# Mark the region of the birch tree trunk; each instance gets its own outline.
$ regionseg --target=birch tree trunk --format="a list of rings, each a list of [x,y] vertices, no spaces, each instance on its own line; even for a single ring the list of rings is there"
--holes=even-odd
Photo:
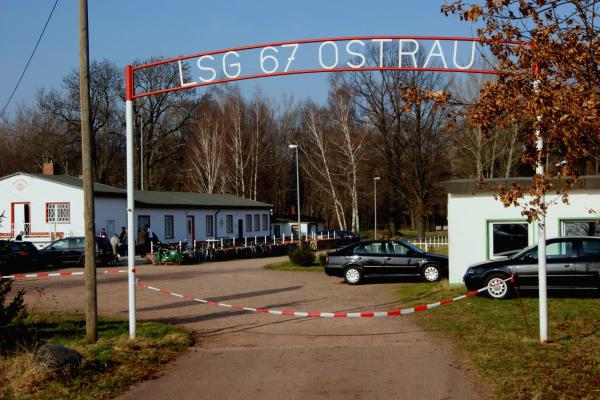
[[[212,194],[217,191],[217,187],[222,180],[221,176],[223,169],[222,137],[223,133],[222,125],[217,121],[210,122],[206,121],[201,121],[199,125],[195,140],[190,148],[192,155],[192,179],[195,187],[198,191]]]
[[[340,200],[332,178],[329,163],[329,158],[326,141],[322,129],[317,123],[315,114],[313,109],[309,109],[307,128],[308,129],[310,141],[317,148],[317,161],[307,155],[306,159],[311,165],[325,181],[324,185],[326,190],[331,197],[334,207],[335,214],[340,230],[346,230],[345,214],[343,205]]]
[[[229,147],[234,168],[233,175],[233,187],[237,196],[245,197],[245,181],[244,177],[245,161],[244,163],[243,117],[241,99],[237,98],[234,98],[229,105],[229,111],[232,127],[230,135],[231,137]]]
[[[360,231],[360,226],[358,202],[358,172],[359,164],[363,156],[363,151],[362,146],[364,139],[364,135],[357,136],[353,129],[350,103],[345,96],[336,96],[334,107],[334,122],[341,135],[341,140],[335,142],[338,149],[344,159],[344,163],[347,167],[350,176],[349,180],[350,184],[348,189],[350,193],[351,203],[351,229],[354,233]]]
[[[224,143],[222,139],[225,133],[224,123],[226,114],[223,102],[216,102],[206,106],[200,116],[194,133],[190,139],[189,151],[192,152],[188,158],[191,164],[190,173],[194,189],[201,192],[210,193],[214,193],[217,191],[223,191],[223,185],[226,173],[223,150]]]

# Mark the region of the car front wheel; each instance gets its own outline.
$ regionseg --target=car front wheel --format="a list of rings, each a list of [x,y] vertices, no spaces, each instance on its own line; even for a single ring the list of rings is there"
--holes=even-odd
[[[423,267],[421,275],[423,280],[427,282],[435,282],[440,280],[441,276],[440,268],[438,264],[429,263],[431,264],[427,264]]]
[[[485,282],[485,286],[487,286],[487,293],[490,298],[497,300],[501,300],[506,299],[510,297],[512,293],[511,288],[508,281],[504,280],[508,277],[501,274],[493,274],[486,278]]]
[[[351,285],[355,285],[359,284],[362,280],[363,276],[362,271],[356,267],[350,267],[345,270],[344,276],[346,283],[350,284]]]

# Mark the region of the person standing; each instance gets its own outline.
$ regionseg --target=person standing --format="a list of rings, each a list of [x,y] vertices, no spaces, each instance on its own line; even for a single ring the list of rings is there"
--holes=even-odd
[[[149,244],[153,241],[154,235],[154,234],[149,224],[146,224],[145,227],[147,238],[146,248],[146,252],[150,252],[151,246],[151,244]]]
[[[113,256],[114,261],[118,261],[118,251],[119,239],[117,234],[114,234],[110,239],[110,243],[112,248]]]
[[[140,228],[138,231],[138,239],[139,253],[141,257],[145,257],[147,251],[148,239],[147,233],[145,229]]]
[[[127,255],[128,253],[128,237],[127,230],[125,227],[121,227],[121,232],[119,236],[119,241],[120,243],[119,247],[119,251],[118,253],[122,255]]]
[[[120,243],[123,244],[127,243],[126,242],[126,238],[127,232],[125,227],[121,227],[121,231],[118,238]]]
[[[99,236],[103,238],[107,238],[107,233],[105,228],[102,228]]]

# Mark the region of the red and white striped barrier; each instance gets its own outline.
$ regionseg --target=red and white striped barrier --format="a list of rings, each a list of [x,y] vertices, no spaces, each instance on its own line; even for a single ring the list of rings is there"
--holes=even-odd
[[[63,271],[65,272],[43,273],[21,274],[6,275],[0,276],[0,279],[12,279],[16,280],[32,278],[53,277],[77,276],[84,275],[84,271],[79,271],[73,272]],[[97,274],[107,274],[122,273],[126,273],[129,271],[125,270],[110,269],[106,270],[97,272]]]
[[[468,292],[460,296],[425,305],[418,306],[410,308],[387,311],[346,312],[300,312],[255,308],[236,305],[196,298],[192,296],[179,294],[174,292],[158,288],[145,284],[138,279],[137,283],[139,287],[161,293],[162,294],[174,296],[182,300],[195,301],[200,303],[214,305],[231,309],[275,315],[302,317],[329,318],[361,318],[384,317],[405,315],[436,308],[442,305],[448,304],[474,296],[484,291],[488,290],[488,286],[472,291]],[[512,277],[503,280],[505,282],[512,281]]]

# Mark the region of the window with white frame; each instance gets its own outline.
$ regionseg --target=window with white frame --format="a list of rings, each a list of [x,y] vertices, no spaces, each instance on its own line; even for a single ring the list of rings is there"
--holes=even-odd
[[[206,235],[210,237],[213,236],[214,233],[213,228],[214,218],[213,220],[213,215],[207,215],[206,218]]]
[[[252,231],[252,216],[251,214],[247,214],[246,217],[246,231],[248,232]]]
[[[233,215],[227,215],[226,218],[226,225],[227,233],[232,233],[233,231]]]
[[[174,237],[174,216],[172,215],[165,215],[164,218],[164,227],[165,229],[164,234],[164,238],[167,239],[173,239]]]
[[[46,218],[48,223],[66,224],[70,223],[70,203],[46,203]]]
[[[256,231],[259,231],[260,229],[260,214],[255,214],[254,217],[254,227]]]
[[[268,214],[263,214],[262,217],[262,227],[263,231],[269,230],[268,223]]]

